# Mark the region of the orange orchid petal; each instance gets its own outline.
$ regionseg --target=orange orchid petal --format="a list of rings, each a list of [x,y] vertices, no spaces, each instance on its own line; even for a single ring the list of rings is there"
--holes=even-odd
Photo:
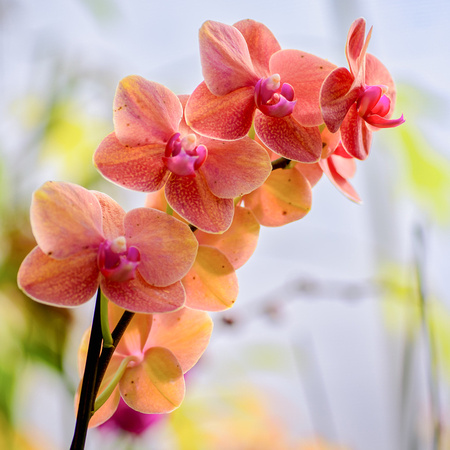
[[[144,146],[154,144],[165,145],[173,134],[177,132],[179,123],[183,114],[182,107],[176,95],[163,85],[145,79],[139,76],[133,75],[125,78],[119,83],[114,100],[114,122],[116,136],[122,145],[132,147]]]
[[[310,185],[306,178],[297,170],[293,169],[279,169],[274,171],[263,186],[252,193],[244,197],[244,202],[245,206],[251,209],[260,223],[265,226],[280,226],[302,218],[310,211],[312,199],[312,194]]]
[[[88,428],[93,428],[98,426],[107,421],[114,414],[118,407],[120,399],[120,393],[118,387],[116,387],[109,398],[106,401],[93,415],[89,421]],[[75,412],[75,416],[76,416],[78,408],[82,382],[80,382],[76,392],[74,400]]]
[[[102,278],[100,282],[102,291],[108,299],[124,309],[134,312],[150,314],[151,313],[162,313],[176,310],[183,306],[185,299],[185,293],[181,281],[168,286],[162,287],[155,287],[148,284],[137,270],[135,279],[125,282],[113,282],[106,279]]]
[[[360,160],[364,160],[368,157],[370,149],[372,137],[372,131],[368,129],[363,118],[360,117],[357,111],[356,104],[355,102],[349,110],[345,119],[342,123],[340,131],[341,131],[341,140],[344,147],[348,154]]]
[[[143,361],[136,366],[127,368],[119,383],[120,393],[127,405],[139,412],[146,413],[167,413],[172,411],[180,405],[184,397],[185,387],[183,373],[180,365],[173,353],[165,348],[159,347],[151,347],[145,354]]]
[[[106,239],[112,240],[125,234],[123,222],[125,216],[125,212],[121,206],[109,196],[101,192],[95,191],[91,191],[96,197],[100,204],[102,211],[102,219],[103,217],[102,225],[103,233]]]
[[[102,233],[102,212],[99,202],[91,192],[80,186],[70,183],[49,181],[34,192],[30,210],[30,216],[33,233],[40,248],[43,252],[57,259],[63,259],[87,249],[98,249],[99,244],[104,240]]]
[[[349,109],[356,102],[360,95],[363,88],[362,86],[353,86],[354,78],[352,74],[344,67],[340,67],[331,72],[325,80],[320,91],[320,103],[324,121],[328,129],[332,133],[336,133],[339,129]]]
[[[211,21],[206,21],[202,26],[199,32],[199,36],[200,54],[204,80],[212,94],[222,96],[242,87],[254,86],[260,77],[255,73],[247,45],[246,41],[242,35],[235,27],[217,22]]]
[[[334,152],[340,141],[341,137],[339,132],[331,133],[326,127],[321,131],[322,145],[322,151],[321,158],[324,159],[326,158]]]
[[[318,161],[320,157],[322,149],[322,143],[318,127],[304,127],[297,122],[291,115],[282,118],[278,118],[267,116],[257,111],[255,117],[255,130],[258,136],[268,148],[280,155],[292,160],[301,162],[310,163]]]
[[[225,232],[221,234],[212,234],[203,232],[200,230],[196,231],[195,235],[200,245],[212,246],[221,251],[227,258],[233,266],[235,270],[241,267],[250,257],[256,248],[259,236],[260,227],[259,223],[251,210],[241,206],[236,206],[233,221],[229,229]]]
[[[323,173],[323,171],[319,164],[320,163],[309,164],[299,163],[297,162],[294,167],[294,169],[299,171],[308,181],[311,187],[314,187],[321,178]]]
[[[299,124],[305,126],[317,126],[323,123],[319,100],[320,90],[324,80],[336,66],[328,61],[308,53],[297,50],[282,50],[271,57],[270,64],[270,72],[279,74],[283,83],[288,83],[294,88],[295,96],[297,103],[292,114]]]
[[[387,87],[388,89],[386,93],[390,100],[390,110],[384,117],[388,120],[392,115],[395,107],[396,99],[396,89],[395,84],[389,72],[385,66],[374,56],[370,54],[366,54],[366,85],[382,85]]]
[[[366,23],[364,18],[359,18],[353,22],[349,30],[346,44],[345,51],[350,70],[354,77],[357,75],[360,69],[361,57],[364,57],[365,49],[364,47],[367,47],[370,36],[368,36],[365,46],[365,27]]]
[[[348,198],[353,201],[357,203],[361,203],[361,200],[358,194],[351,184],[342,176],[337,172],[334,162],[336,158],[343,159],[342,164],[354,165],[354,159],[343,158],[335,155],[332,155],[328,158],[320,161],[320,164],[324,172],[337,189],[341,191]]]
[[[165,151],[165,146],[161,144],[148,145],[137,147],[129,147],[121,144],[114,133],[110,133],[101,143],[94,155],[94,164],[103,176],[114,183],[126,188],[133,190],[145,192],[150,192],[158,190],[163,187],[169,175],[169,173],[162,159]]]
[[[128,246],[134,246],[139,249],[141,257],[138,271],[148,283],[154,286],[166,286],[180,280],[188,271],[192,265],[196,255],[198,244],[192,232],[187,225],[172,217],[155,209],[145,208],[136,208],[125,215],[125,227]]]
[[[239,30],[245,39],[254,68],[259,77],[269,77],[271,74],[269,70],[269,60],[274,53],[281,49],[280,45],[270,30],[263,24],[247,18],[236,23],[233,26]]]
[[[221,311],[230,308],[236,300],[238,293],[238,281],[233,267],[224,254],[216,248],[200,245],[197,257],[193,266],[187,275],[183,278],[182,282],[186,292],[186,306],[205,311]]]
[[[254,98],[254,87],[243,87],[223,96],[217,96],[211,93],[205,83],[203,82],[194,90],[187,103],[185,112],[186,122],[188,126],[198,133],[215,139],[234,140],[240,139],[247,135],[251,127],[256,106]]]
[[[137,355],[143,352],[146,343],[152,327],[153,319],[153,315],[149,314],[135,314],[126,329],[116,349],[114,354],[125,357],[131,355]],[[108,316],[110,324],[110,328],[112,331],[119,321],[125,311],[124,309],[111,302],[108,302]]]
[[[155,315],[152,331],[148,344],[152,346],[160,346],[169,349],[176,357],[184,373],[191,369],[197,362],[207,347],[209,342],[213,327],[213,322],[210,317],[206,312],[192,309],[185,307],[171,314]]]
[[[28,296],[39,302],[55,306],[72,307],[80,305],[88,301],[95,295],[99,282],[99,271],[97,265],[97,250],[82,251],[63,260],[57,260],[46,255],[39,247],[35,247],[26,257],[19,268],[18,277],[18,285]]]
[[[223,198],[234,198],[250,192],[260,186],[267,178],[270,175],[272,166],[266,151],[257,142],[245,136],[244,138],[238,141],[226,142],[203,138],[200,142],[208,148],[208,157],[200,170],[203,174],[212,193],[218,197]]]
[[[187,177],[180,177],[172,175],[166,185],[165,192],[167,200],[170,206],[184,218],[189,222],[198,228],[207,232],[216,233],[222,232],[227,230],[231,224],[234,210],[233,199],[224,199],[216,197],[209,188],[201,171],[200,170],[195,178]]]

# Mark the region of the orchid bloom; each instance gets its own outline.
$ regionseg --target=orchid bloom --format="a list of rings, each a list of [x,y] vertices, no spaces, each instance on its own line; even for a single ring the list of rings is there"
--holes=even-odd
[[[252,211],[242,206],[236,206],[232,224],[226,232],[219,234],[207,233],[197,229],[194,234],[199,244],[199,249],[193,266],[182,280],[186,293],[186,306],[195,309],[206,311],[222,311],[232,307],[238,297],[238,281],[235,271],[243,265],[248,260],[255,250],[259,235],[260,226]],[[162,191],[155,193],[148,194],[145,205],[165,212],[167,204]]]
[[[269,29],[262,24],[251,20],[243,20],[231,26],[213,21],[206,21],[200,29],[200,51],[204,80],[194,91],[186,105],[186,120],[189,126],[200,134],[214,138],[230,140],[240,139],[247,135],[254,121],[255,133],[268,148],[289,159],[309,163],[318,161],[321,153],[321,141],[318,126],[323,123],[319,106],[319,93],[322,82],[335,66],[322,59],[306,53],[293,50],[280,51],[280,45]]]
[[[348,35],[345,51],[350,71],[343,67],[337,68],[330,73],[323,83],[320,94],[320,102],[324,121],[328,129],[333,133],[340,130],[342,143],[346,151],[354,158],[364,160],[369,154],[372,136],[372,132],[382,128],[392,128],[404,123],[403,115],[397,119],[391,119],[395,105],[396,91],[394,83],[388,71],[382,63],[372,55],[366,53],[370,39],[372,28],[365,39],[365,20],[361,18],[353,22]]]
[[[178,97],[166,87],[137,76],[129,76],[119,83],[114,102],[114,117],[115,131],[104,139],[95,153],[94,162],[100,172],[109,180],[126,188],[138,191],[153,192],[165,187],[165,195],[171,208],[193,225],[207,232],[216,233],[225,231],[231,225],[234,209],[233,198],[252,191],[264,182],[270,173],[271,167],[266,152],[249,137],[237,142],[220,141],[197,136],[183,121],[183,106],[187,100],[187,96]]]
[[[106,297],[121,307],[134,312],[154,313],[177,310],[184,304],[185,294],[180,280],[188,272],[194,261],[197,252],[198,244],[188,226],[170,216],[149,208],[137,208],[126,213],[118,204],[105,194],[87,190],[74,184],[61,182],[47,182],[34,193],[31,206],[31,222],[33,233],[38,244],[24,260],[18,272],[18,286],[29,296],[37,301],[56,306],[71,307],[83,304],[93,297],[99,286]]]
[[[89,423],[90,427],[98,426],[110,418],[118,408],[121,397],[128,406],[136,411],[147,414],[158,414],[171,412],[181,404],[185,393],[184,374],[195,365],[207,347],[212,332],[213,322],[207,313],[184,307],[177,311],[164,314],[136,314],[127,328],[113,355],[100,387],[96,411]],[[83,373],[88,347],[89,330],[83,336],[78,356],[80,377]],[[117,324],[124,311],[109,301],[108,308],[108,318],[111,329]]]

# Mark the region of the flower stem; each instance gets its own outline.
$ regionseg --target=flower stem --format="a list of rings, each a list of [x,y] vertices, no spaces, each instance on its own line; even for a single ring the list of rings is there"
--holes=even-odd
[[[96,302],[92,326],[81,389],[76,422],[73,438],[70,450],[80,450],[84,448],[85,444],[88,426],[95,399],[94,390],[96,383],[99,356],[102,344],[102,337],[100,311],[101,303],[101,290],[98,288]]]

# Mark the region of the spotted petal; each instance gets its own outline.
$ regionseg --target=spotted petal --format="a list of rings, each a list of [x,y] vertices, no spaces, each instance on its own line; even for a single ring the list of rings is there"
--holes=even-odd
[[[178,126],[183,114],[182,107],[176,95],[164,86],[158,83],[149,81],[139,76],[133,75],[125,78],[119,83],[114,100],[114,123],[116,136],[122,145],[132,147],[156,144],[165,144],[178,129]]]
[[[193,130],[202,135],[217,139],[230,140],[235,140],[240,139],[247,135],[252,125],[253,117],[256,107],[254,97],[254,87],[243,87],[223,96],[217,96],[211,93],[203,81],[194,91],[187,102],[185,114],[187,123]]]
[[[233,221],[229,229],[225,232],[221,234],[215,234],[207,233],[197,230],[195,235],[200,245],[205,245],[215,247],[223,253],[231,263],[235,270],[241,267],[250,257],[256,248],[259,236],[260,226],[254,215],[250,209],[240,206],[236,206]]]
[[[257,142],[245,136],[244,138],[238,141],[226,142],[203,138],[200,142],[208,148],[208,157],[201,170],[212,193],[218,197],[223,198],[234,198],[250,192],[260,186],[267,178],[271,171],[271,163],[266,151]]]
[[[153,413],[167,413],[172,411],[180,405],[184,397],[185,389],[183,373],[180,365],[176,358],[171,351],[161,347],[152,347],[146,351],[143,361],[136,366],[127,368],[119,383],[120,392],[122,397],[129,407],[137,411],[148,414]]]
[[[186,220],[198,228],[207,232],[216,233],[222,232],[228,229],[231,224],[234,210],[233,199],[224,199],[216,197],[211,191],[201,171],[200,170],[195,178],[187,177],[180,177],[172,175],[166,185],[165,193],[168,202],[171,207]]]
[[[125,282],[113,282],[106,279],[102,278],[100,283],[102,291],[107,298],[122,308],[133,312],[144,313],[162,313],[176,310],[183,306],[185,299],[185,293],[181,281],[165,287],[156,287],[149,285],[137,270],[135,279]]]
[[[339,129],[349,109],[357,100],[364,89],[362,85],[354,86],[354,78],[350,72],[345,68],[341,67],[336,69],[330,73],[323,83],[320,93],[320,103],[324,121],[328,129],[332,133],[336,133]]]
[[[200,246],[197,257],[193,266],[189,272],[182,280],[186,293],[186,306],[196,309],[206,311],[221,311],[230,308],[236,300],[238,293],[238,280],[234,269],[232,265],[221,251],[216,248],[207,246]]]
[[[30,210],[31,226],[38,245],[43,252],[57,259],[62,259],[88,249],[97,249],[99,245],[104,239],[102,232],[102,213],[100,205],[97,199],[91,192],[80,186],[74,184],[62,182],[46,182],[43,186],[34,192]]]
[[[97,267],[97,250],[82,251],[63,260],[57,260],[44,254],[39,247],[35,247],[27,256],[22,263],[18,273],[18,285],[28,296],[39,302],[55,306],[72,307],[80,305],[88,301],[94,296],[99,284],[99,271]]]
[[[322,143],[318,127],[304,127],[297,122],[292,116],[287,116],[283,118],[276,118],[265,115],[257,111],[255,117],[255,130],[258,136],[267,147],[276,153],[289,159],[301,162],[310,163],[318,161],[320,157],[322,149]]]
[[[191,369],[197,362],[206,349],[209,342],[213,327],[213,322],[207,313],[203,311],[198,311],[185,307],[176,312],[162,315],[155,316],[151,335],[148,342],[148,346],[160,346],[169,349],[176,357],[184,373]]]
[[[217,22],[211,21],[207,21],[202,26],[199,32],[200,55],[201,59],[203,75],[205,82],[212,94],[222,96],[242,87],[254,86],[260,77],[255,73],[246,41],[242,35],[235,27]]]
[[[310,185],[306,178],[297,170],[293,169],[279,169],[274,171],[262,187],[256,190],[252,193],[244,197],[245,206],[251,209],[260,223],[265,226],[276,227],[301,219],[310,211],[312,200],[312,194]]]
[[[161,189],[164,185],[169,175],[169,173],[162,159],[166,148],[161,144],[156,144],[137,147],[130,147],[122,145],[117,138],[115,133],[111,133],[103,140],[94,155],[94,164],[103,176],[114,183],[126,188],[137,191],[146,192],[152,192]]]
[[[193,264],[197,252],[198,244],[193,234],[187,225],[166,214],[151,208],[136,208],[127,213],[125,220],[125,225],[127,245],[136,247],[140,250],[141,259],[138,268],[139,272],[148,283],[154,286],[167,286],[178,281],[186,274]]]
[[[294,118],[303,126],[317,126],[323,123],[319,100],[320,89],[325,79],[336,66],[328,61],[308,53],[297,50],[283,50],[273,55],[270,61],[270,72],[279,74],[283,83],[288,83],[294,88],[296,103],[293,113]]]

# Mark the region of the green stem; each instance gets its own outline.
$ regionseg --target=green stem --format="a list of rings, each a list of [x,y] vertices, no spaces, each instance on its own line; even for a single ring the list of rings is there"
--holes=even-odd
[[[101,321],[100,317],[101,301],[101,290],[98,288],[96,302],[92,326],[81,389],[78,408],[75,428],[70,450],[80,450],[84,449],[87,433],[88,425],[95,399],[94,390],[96,383],[97,372],[100,352],[102,343]]]
[[[122,316],[112,333],[112,346],[103,348],[98,363],[98,368],[94,390],[94,398],[96,397],[110,361],[115,350],[132,318],[134,317],[135,313],[129,311],[125,311]]]
[[[114,376],[108,385],[98,396],[95,402],[94,407],[94,413],[106,402],[111,395],[124,373],[127,366],[130,361],[136,360],[135,356],[131,355],[123,359],[119,367],[115,373]]]
[[[113,339],[110,330],[109,326],[108,313],[108,300],[103,294],[101,297],[101,306],[100,310],[101,322],[101,328],[103,340],[103,348],[113,347]]]

